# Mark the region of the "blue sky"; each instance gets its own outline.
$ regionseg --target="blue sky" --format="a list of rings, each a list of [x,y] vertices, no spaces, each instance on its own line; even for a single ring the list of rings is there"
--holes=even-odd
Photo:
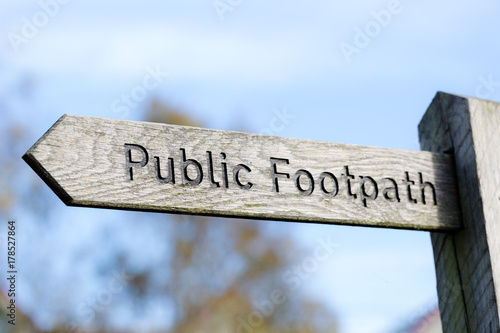
[[[31,108],[20,108],[15,118],[30,119],[34,141],[64,113],[137,120],[149,99],[160,98],[202,120],[207,127],[222,129],[242,129],[252,132],[259,132],[269,127],[276,110],[285,109],[295,117],[275,135],[403,149],[418,150],[417,125],[437,90],[491,99],[499,101],[500,72],[498,64],[500,45],[498,16],[500,4],[494,1],[349,1],[292,1],[233,0],[232,10],[224,12],[222,21],[211,0],[172,1],[82,1],[74,0],[58,6],[45,24],[16,48],[11,41],[14,33],[21,37],[26,20],[32,23],[43,9],[38,1],[5,0],[0,3],[0,87],[4,92],[19,77],[29,74],[35,85]],[[297,240],[313,250],[317,236],[331,234],[340,245],[337,255],[312,276],[305,287],[318,297],[327,301],[338,314],[343,333],[384,332],[424,312],[437,302],[432,254],[428,233],[404,231],[346,227],[290,224],[290,229]],[[126,114],[117,112],[112,104],[139,86],[150,69],[158,69],[169,74]],[[348,43],[359,51],[347,58],[340,47]],[[89,235],[100,230],[98,225],[90,222]],[[368,36],[359,38],[359,30]],[[119,214],[98,212],[84,214]]]

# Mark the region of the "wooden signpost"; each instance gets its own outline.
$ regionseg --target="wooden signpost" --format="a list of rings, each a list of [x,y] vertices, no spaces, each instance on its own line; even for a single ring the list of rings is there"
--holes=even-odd
[[[264,219],[393,227],[430,230],[455,230],[461,228],[461,221],[452,159],[448,155],[375,148],[285,138],[153,123],[105,119],[64,115],[23,157],[65,203],[69,205]]]
[[[439,93],[419,126],[423,151],[419,152],[358,146],[162,124],[65,115],[24,155],[24,159],[67,205],[260,219],[414,229],[435,231],[432,235],[444,332],[496,332],[500,330],[496,287],[500,282],[500,243],[493,237],[500,234],[499,218],[500,214],[500,105],[495,103]]]

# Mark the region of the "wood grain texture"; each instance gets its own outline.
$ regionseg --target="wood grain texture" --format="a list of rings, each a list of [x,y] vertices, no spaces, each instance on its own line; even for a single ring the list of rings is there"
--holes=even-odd
[[[500,332],[498,300],[500,281],[500,220],[500,104],[488,101],[442,93],[438,93],[426,113],[419,126],[421,145],[423,150],[435,152],[452,152],[455,157],[461,207],[463,215],[464,229],[453,234],[431,233],[434,252],[441,317],[444,333],[467,332]]]
[[[425,152],[396,150],[215,130],[161,124],[65,115],[22,157],[59,196],[68,205],[262,219],[342,224],[429,230],[456,230],[462,227],[458,201],[453,160],[448,155]],[[183,179],[195,180],[199,173],[193,165],[187,167],[187,177],[183,175],[183,160],[196,160],[203,172],[203,179],[199,185],[184,184]],[[167,179],[169,163],[174,163],[175,184],[160,182],[157,177],[156,161],[160,163],[161,176]],[[211,187],[208,151],[211,155],[214,179],[220,187]],[[419,183],[431,183],[435,188],[437,206],[433,201],[434,197],[430,186],[424,187],[424,198]],[[140,145],[147,151],[148,160],[146,165],[145,153],[134,145],[127,156],[126,144]],[[352,175],[351,190],[356,197],[349,195],[347,182],[342,175]],[[414,183],[409,190],[405,184],[406,173]],[[309,173],[315,185],[310,195],[307,190],[310,186]],[[240,170],[236,180],[234,173],[238,164]],[[281,159],[273,167],[271,158]],[[398,185],[399,203],[394,188]],[[272,177],[277,177],[278,191]],[[130,165],[134,165],[130,181]],[[300,176],[298,186],[295,180],[296,175]],[[331,173],[337,178],[337,188]],[[224,179],[224,167],[228,176]]]

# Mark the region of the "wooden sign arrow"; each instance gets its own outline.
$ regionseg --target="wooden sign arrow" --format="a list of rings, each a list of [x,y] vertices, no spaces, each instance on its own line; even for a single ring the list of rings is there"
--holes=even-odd
[[[386,149],[198,128],[152,123],[65,115],[22,157],[61,199],[66,205],[261,219],[430,230],[456,230],[462,227],[455,177],[454,162],[451,156],[426,152]]]

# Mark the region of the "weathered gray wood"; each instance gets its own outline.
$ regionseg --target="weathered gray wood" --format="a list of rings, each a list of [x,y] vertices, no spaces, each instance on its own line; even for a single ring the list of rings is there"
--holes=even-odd
[[[214,130],[160,124],[64,115],[23,157],[67,205],[98,207],[279,220],[343,224],[430,230],[455,230],[462,227],[456,192],[455,171],[450,156],[426,152],[395,150]],[[167,183],[170,163],[174,164],[175,184]],[[211,155],[215,185],[211,187],[208,151]],[[196,163],[201,166],[203,178],[200,184],[195,185],[197,176]],[[312,193],[306,191],[310,186],[308,171],[316,184]],[[188,165],[187,177],[183,177],[182,154]],[[156,166],[158,159],[164,183],[158,180]],[[410,186],[410,193],[405,182],[406,172],[414,184]],[[349,195],[347,180],[341,175],[350,176],[351,192],[357,196]],[[295,182],[295,175],[299,176],[301,192]],[[324,178],[324,190],[319,180],[322,174]],[[224,166],[226,162],[227,181],[224,177]],[[435,204],[431,186],[436,190]],[[423,198],[420,183],[425,184]],[[337,188],[331,173],[337,178]],[[141,145],[146,153],[137,146],[125,145]],[[239,170],[237,180],[233,174]]]
[[[452,152],[455,157],[461,207],[463,215],[464,229],[453,234],[431,233],[435,259],[440,309],[444,333],[471,332],[500,332],[499,318],[500,262],[500,104],[478,99],[438,93],[421,121],[419,128],[422,149],[434,152]]]

